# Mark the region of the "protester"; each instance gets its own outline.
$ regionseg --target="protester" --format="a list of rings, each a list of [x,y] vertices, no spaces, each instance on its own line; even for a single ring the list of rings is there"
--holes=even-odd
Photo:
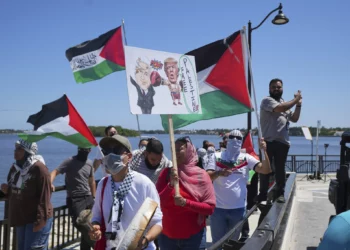
[[[274,161],[275,167],[276,190],[277,202],[285,203],[284,195],[285,181],[285,165],[290,147],[289,134],[289,126],[290,122],[297,122],[299,119],[302,103],[302,98],[300,90],[296,93],[291,101],[285,102],[282,97],[283,91],[283,84],[282,79],[271,79],[269,86],[269,90],[270,96],[264,98],[261,103],[260,110],[260,118],[262,133],[262,135],[265,139],[267,146],[267,153],[271,161]],[[269,175],[260,175],[260,192],[258,198],[259,202],[267,199],[267,195],[269,183]],[[293,113],[290,109],[296,105],[294,112]]]
[[[118,133],[114,126],[110,125],[106,127],[105,130],[105,135],[106,137],[110,137],[114,135],[118,134]]]
[[[51,177],[52,189],[55,190],[53,183],[57,175],[61,174],[65,174],[65,182],[67,193],[66,203],[68,208],[69,214],[71,216],[73,224],[81,233],[80,250],[89,250],[94,247],[95,242],[91,240],[88,234],[88,231],[84,226],[78,225],[76,221],[81,212],[86,209],[91,209],[94,203],[94,199],[96,190],[96,185],[94,177],[94,169],[91,160],[87,159],[91,149],[89,148],[81,148],[79,147],[76,155],[65,160],[61,163],[59,167],[51,172]]]
[[[141,150],[145,150],[148,143],[148,139],[146,138],[144,138],[140,140],[138,146],[140,151]]]
[[[91,239],[97,241],[95,250],[116,249],[126,230],[139,209],[147,197],[150,198],[159,204],[159,196],[154,185],[149,178],[141,174],[130,169],[129,164],[131,160],[132,154],[131,144],[127,138],[119,135],[115,135],[111,137],[106,137],[101,140],[100,144],[105,155],[103,162],[106,168],[111,175],[103,178],[98,184],[92,218],[93,230],[89,233]],[[162,213],[159,205],[151,220],[144,236],[140,242],[138,249],[156,249],[153,241],[160,233],[162,229]]]
[[[114,135],[118,134],[118,133],[114,126],[110,125],[106,127],[104,131],[106,137],[110,137]],[[95,173],[97,170],[100,166],[102,162],[102,159],[98,158],[100,159],[94,159],[93,165]],[[106,176],[107,174],[105,171],[105,169],[102,169],[103,174]],[[103,157],[101,154],[101,158]]]
[[[195,148],[188,137],[183,137],[176,140],[175,145],[176,157],[178,168],[178,176],[174,171],[167,168],[162,171],[160,175],[156,186],[160,196],[163,215],[163,230],[159,238],[160,249],[174,250],[177,249],[185,249],[198,250],[202,241],[204,230],[206,226],[205,216],[212,215],[215,205],[215,196],[212,183],[205,171],[196,166],[198,158]],[[174,186],[176,182],[179,182],[180,196],[175,196]]]
[[[163,169],[172,167],[172,162],[168,160],[166,156],[163,153],[163,144],[159,140],[154,138],[149,138],[145,150],[137,150],[133,152],[132,160],[129,167],[133,170],[143,174],[147,176],[155,184],[157,181],[160,174]]]
[[[207,153],[206,149],[202,148],[198,148],[200,149],[197,149],[198,161],[197,166],[203,169],[204,169],[207,163],[208,158],[207,157]]]
[[[14,154],[15,163],[11,166],[7,179],[7,184],[1,184],[1,191],[8,197],[9,207],[9,216],[10,226],[16,227],[17,250],[39,249],[48,250],[48,244],[49,234],[53,220],[53,210],[51,202],[51,185],[49,173],[42,156],[37,155],[38,148],[36,143],[31,143],[21,139],[16,142]]]
[[[213,182],[216,198],[216,207],[213,214],[210,218],[212,238],[214,243],[218,241],[240,221],[242,220],[246,210],[247,189],[246,187],[249,176],[249,170],[253,170],[259,173],[267,174],[271,172],[269,160],[265,152],[265,160],[260,162],[249,154],[242,153],[241,150],[243,136],[239,130],[234,130],[229,133],[226,150],[221,153],[221,157],[218,158],[216,162],[216,166],[208,165],[207,171]],[[238,240],[240,232],[240,230],[236,230],[235,235],[230,239]],[[262,138],[260,144],[260,148],[265,149],[266,145]]]

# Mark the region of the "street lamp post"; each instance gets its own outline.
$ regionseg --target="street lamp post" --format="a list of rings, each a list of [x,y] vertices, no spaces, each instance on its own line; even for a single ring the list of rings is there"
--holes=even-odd
[[[289,22],[289,20],[284,14],[282,10],[283,7],[281,3],[280,3],[279,7],[273,10],[264,18],[260,24],[253,28],[252,27],[251,21],[248,22],[248,38],[249,52],[251,56],[251,37],[252,31],[259,28],[268,18],[271,14],[278,10],[279,12],[272,21],[273,24],[277,25],[281,25],[285,24]],[[251,97],[251,79],[250,70],[248,70],[248,88],[249,94]],[[249,132],[251,129],[251,112],[249,112],[248,115],[247,128]]]
[[[283,14],[282,7],[283,9],[281,2],[279,6],[279,7],[271,11],[260,23],[260,24],[255,27],[252,28],[252,25],[250,20],[248,23],[248,42],[250,57],[252,52],[251,47],[251,43],[252,39],[251,35],[253,30],[257,29],[268,19],[270,15],[276,11],[278,11],[278,13],[271,22],[276,25],[281,25],[285,24],[289,22],[289,19]],[[254,197],[256,197],[258,193],[258,176],[256,173],[251,180],[251,184],[248,186],[247,203],[247,208],[249,209],[253,206],[254,202]],[[249,94],[251,97],[251,82],[250,67],[248,70],[248,88]],[[251,131],[251,112],[248,113],[247,126],[247,131]]]

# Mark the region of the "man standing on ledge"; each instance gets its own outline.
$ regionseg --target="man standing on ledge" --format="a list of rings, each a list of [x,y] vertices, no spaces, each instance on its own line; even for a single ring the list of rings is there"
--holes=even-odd
[[[298,122],[302,104],[302,98],[300,89],[291,101],[286,102],[282,99],[283,89],[283,84],[282,79],[271,79],[269,86],[269,90],[270,96],[264,98],[261,103],[260,110],[260,118],[262,133],[267,145],[267,153],[270,161],[275,163],[275,174],[277,193],[277,202],[284,203],[285,201],[284,195],[285,181],[285,165],[290,145],[288,131],[289,133],[289,122]],[[260,174],[260,193],[258,197],[259,202],[267,199],[267,195],[269,183],[269,175]],[[293,113],[290,109],[297,105]]]

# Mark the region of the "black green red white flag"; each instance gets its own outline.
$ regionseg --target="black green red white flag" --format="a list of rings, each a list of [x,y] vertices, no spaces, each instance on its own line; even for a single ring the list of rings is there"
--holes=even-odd
[[[39,141],[48,136],[55,137],[69,142],[83,148],[88,148],[99,145],[96,140],[91,131],[85,123],[85,122],[75,108],[66,95],[63,95],[62,97],[50,103],[45,104],[42,106],[42,110],[35,114],[29,116],[27,122],[34,125],[34,130],[30,132],[19,134],[19,137],[30,142],[34,142]]]
[[[125,61],[123,45],[122,27],[120,26],[105,33],[94,39],[86,41],[80,44],[66,50],[66,56],[69,62],[74,75],[74,77],[77,83],[83,83],[100,79],[116,71],[120,71],[125,69]]]
[[[185,54],[194,56],[195,60],[200,97],[202,108],[202,114],[178,115],[172,115],[173,119],[174,129],[182,127],[201,120],[206,120],[246,113],[252,111],[252,105],[247,86],[246,77],[245,48],[243,41],[243,31],[237,31],[225,39],[222,39],[191,51]],[[168,128],[168,120],[167,116],[162,115],[162,126],[167,132]]]

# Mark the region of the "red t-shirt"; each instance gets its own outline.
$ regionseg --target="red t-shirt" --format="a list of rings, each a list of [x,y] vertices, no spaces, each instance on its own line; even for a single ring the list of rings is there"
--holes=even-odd
[[[186,199],[186,205],[183,207],[175,205],[174,201],[175,189],[169,186],[168,184],[170,181],[170,175],[168,174],[169,168],[165,168],[161,173],[158,179],[156,187],[159,193],[161,204],[162,214],[163,212],[162,225],[163,228],[162,233],[168,237],[174,239],[187,239],[196,234],[203,228],[206,227],[205,216],[210,215],[214,212],[215,206],[202,202],[195,201],[194,197],[189,193],[185,189],[180,182],[180,193],[182,197]],[[204,218],[200,224],[198,223],[199,215],[202,215]]]

